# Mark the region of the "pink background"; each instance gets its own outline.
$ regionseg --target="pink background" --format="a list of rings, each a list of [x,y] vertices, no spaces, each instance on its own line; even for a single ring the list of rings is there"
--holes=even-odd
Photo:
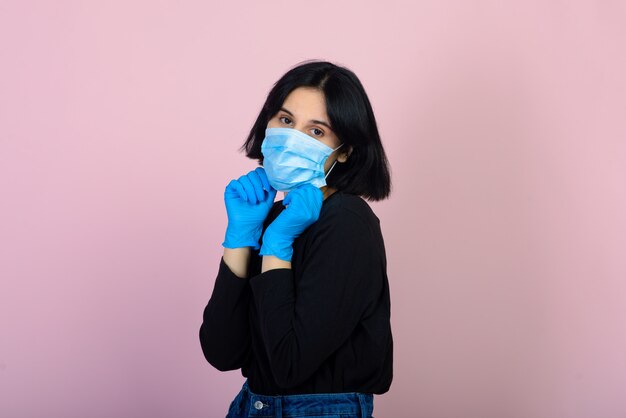
[[[0,417],[222,417],[244,380],[239,371],[220,373],[204,361],[197,333],[217,272],[226,219],[222,197],[225,184],[256,166],[237,152],[273,83],[290,67],[308,58],[321,58],[348,66],[360,77],[372,101],[392,168],[394,188],[391,200],[372,204],[380,219],[387,245],[395,348],[394,381],[388,394],[375,397],[375,417],[482,418],[605,418],[626,416],[626,58],[626,7],[622,1],[317,1],[210,2],[190,1],[2,1],[0,11]]]

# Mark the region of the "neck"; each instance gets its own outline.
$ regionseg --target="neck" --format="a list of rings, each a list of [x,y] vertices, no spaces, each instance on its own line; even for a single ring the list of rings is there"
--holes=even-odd
[[[320,187],[320,189],[323,193],[323,201],[337,191],[337,189],[327,186],[324,186]],[[286,197],[289,192],[284,192],[283,199]]]
[[[324,196],[323,198],[324,200],[337,191],[337,189],[328,186],[324,186],[320,188],[322,191]]]

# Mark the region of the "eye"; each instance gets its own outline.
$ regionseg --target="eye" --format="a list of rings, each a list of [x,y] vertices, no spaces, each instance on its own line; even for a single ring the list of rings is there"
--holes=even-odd
[[[323,136],[324,132],[321,130],[317,128],[313,128],[312,131],[315,132],[320,132],[318,133],[314,133],[315,136]]]
[[[279,121],[280,119],[281,123],[283,119],[287,120],[289,122],[284,122],[282,123],[290,124],[291,122],[291,121],[288,117],[282,116],[283,117],[279,117]]]

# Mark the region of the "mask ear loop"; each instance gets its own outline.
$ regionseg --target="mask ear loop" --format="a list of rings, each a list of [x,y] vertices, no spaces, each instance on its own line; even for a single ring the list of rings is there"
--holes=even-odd
[[[324,178],[325,181],[326,179],[336,164],[337,163],[337,159],[336,159],[331,167],[327,173]],[[340,148],[340,147],[344,145],[343,142],[342,144],[333,150],[333,152]]]

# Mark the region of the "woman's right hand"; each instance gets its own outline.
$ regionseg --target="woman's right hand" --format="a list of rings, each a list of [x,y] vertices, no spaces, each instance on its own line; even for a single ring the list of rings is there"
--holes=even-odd
[[[221,246],[228,248],[252,247],[256,249],[260,249],[259,242],[262,231],[263,223],[273,205],[277,191],[270,185],[263,167],[259,167],[232,181],[225,187],[224,198],[228,219],[228,225],[226,230],[225,239]]]

